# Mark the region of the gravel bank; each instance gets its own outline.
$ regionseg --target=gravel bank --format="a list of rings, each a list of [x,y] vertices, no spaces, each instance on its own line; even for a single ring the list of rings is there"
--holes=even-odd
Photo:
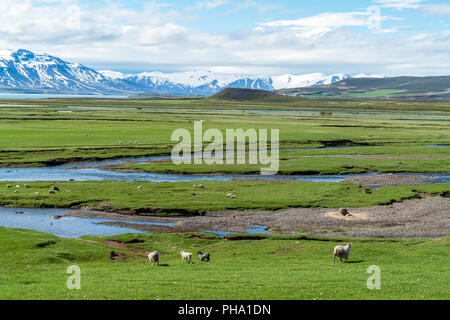
[[[122,226],[131,226],[154,232],[168,232],[195,231],[200,229],[220,231],[243,232],[255,225],[269,226],[271,231],[276,233],[299,234],[310,234],[327,236],[371,237],[382,238],[438,238],[450,235],[450,198],[436,196],[419,199],[412,199],[386,206],[376,206],[357,208],[347,208],[353,216],[343,217],[337,213],[340,208],[298,208],[276,211],[244,211],[208,212],[203,216],[168,218],[128,216],[112,213],[85,211],[70,212],[66,215],[85,217],[123,220]],[[158,228],[129,224],[126,220],[162,222],[176,222],[176,228]]]
[[[375,186],[398,185],[417,185],[425,183],[433,183],[436,179],[429,177],[424,177],[409,175],[398,175],[386,174],[384,175],[367,175],[348,177],[343,180],[343,182],[361,185],[368,186]]]

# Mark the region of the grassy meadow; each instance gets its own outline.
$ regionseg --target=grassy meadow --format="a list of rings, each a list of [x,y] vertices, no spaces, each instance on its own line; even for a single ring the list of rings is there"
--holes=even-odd
[[[316,299],[448,299],[450,283],[448,278],[449,238],[432,240],[420,239],[405,240],[385,239],[352,239],[352,252],[348,264],[332,263],[332,250],[335,245],[342,243],[345,239],[308,240],[285,236],[268,236],[263,240],[225,241],[210,235],[203,235],[203,239],[193,239],[190,234],[157,234],[145,235],[131,234],[112,237],[84,237],[80,239],[64,239],[38,232],[0,228],[0,241],[2,245],[0,252],[0,299],[167,299]],[[211,252],[211,263],[201,263],[195,255],[193,265],[181,264],[179,250]],[[67,267],[77,264],[81,271],[81,290],[68,290],[65,283],[70,275],[66,273]],[[372,265],[380,266],[381,273],[381,289],[370,290],[365,286],[369,275],[366,269]],[[156,248],[162,254],[159,266],[152,267],[142,252],[131,251],[137,249],[152,250]],[[128,249],[118,249],[108,244],[106,240],[120,240],[125,242],[136,238],[143,242],[136,244],[127,244]],[[112,250],[130,255],[124,260],[112,261],[109,257]]]
[[[84,237],[80,239],[66,239],[39,232],[0,227],[0,299],[449,299],[449,237],[438,239],[351,239],[352,249],[349,264],[332,263],[332,248],[349,240],[342,238],[310,238],[272,234],[262,240],[226,241],[210,234],[192,238],[192,233],[164,234],[128,234],[111,237]],[[210,98],[188,100],[110,100],[78,99],[0,100],[0,167],[38,167],[83,161],[170,154],[174,143],[170,141],[172,130],[183,128],[193,131],[193,121],[203,120],[203,129],[280,129],[280,149],[343,147],[339,149],[288,150],[280,152],[280,174],[333,174],[379,172],[413,172],[450,173],[450,147],[438,149],[427,145],[450,145],[450,102],[378,100],[320,100],[272,98],[260,101],[229,101]],[[0,182],[0,205],[12,207],[58,208],[86,208],[131,214],[154,215],[180,215],[203,214],[209,210],[241,210],[252,209],[275,210],[294,207],[359,207],[386,204],[424,196],[449,196],[450,184],[432,184],[416,186],[386,186],[376,189],[353,184],[280,181],[202,181],[204,189],[193,188],[194,182],[173,182],[169,183],[104,181]],[[184,165],[176,166],[168,161],[148,164],[123,164],[120,169],[165,173],[209,174],[225,173],[259,173],[261,166],[243,165]],[[181,264],[179,250],[208,251],[212,256],[211,263],[200,263],[194,255],[194,265]],[[367,268],[372,265],[380,266],[382,274],[381,290],[370,290],[366,288]],[[67,267],[75,264],[81,268],[81,290],[67,290]],[[162,254],[161,265],[151,268],[143,250],[157,250]],[[136,238],[142,241],[117,248],[107,241],[114,239],[125,242]],[[109,258],[112,250],[126,254],[126,259],[114,261]],[[53,194],[47,192],[55,185],[61,190]],[[236,194],[236,198],[227,198],[228,193]]]
[[[0,205],[14,207],[61,208],[86,207],[98,210],[105,210],[132,214],[153,215],[201,214],[209,210],[243,210],[250,209],[275,210],[293,207],[325,207],[329,208],[344,207],[358,207],[389,204],[407,199],[418,197],[422,194],[437,195],[445,195],[450,189],[450,184],[433,184],[417,186],[385,186],[378,189],[343,183],[295,182],[219,181],[206,181],[194,182],[204,184],[204,189],[194,188],[192,182],[167,182],[163,183],[141,182],[89,181],[85,182],[29,182],[29,188],[24,188],[22,182],[11,182],[14,188],[6,188],[7,182],[0,190]],[[57,186],[60,190],[54,194],[47,193],[53,186]],[[234,194],[236,198],[227,197],[228,192]],[[16,184],[22,188],[15,188]]]

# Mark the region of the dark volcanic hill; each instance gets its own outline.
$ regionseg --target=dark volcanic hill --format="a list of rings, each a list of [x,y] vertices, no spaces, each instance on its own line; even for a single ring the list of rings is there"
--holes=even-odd
[[[277,93],[271,91],[251,89],[233,88],[226,88],[221,91],[210,97],[211,99],[222,100],[248,101],[274,99],[289,99],[289,97],[281,95]]]

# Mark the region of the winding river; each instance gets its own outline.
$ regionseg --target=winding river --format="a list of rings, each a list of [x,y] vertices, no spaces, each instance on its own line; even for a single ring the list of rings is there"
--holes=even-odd
[[[123,172],[108,170],[102,166],[124,164],[128,162],[139,163],[147,163],[152,161],[169,159],[168,155],[156,157],[128,158],[124,159],[61,165],[52,167],[22,168],[0,168],[0,181],[68,181],[72,180],[79,181],[100,180],[131,181],[171,182],[208,180],[213,181],[229,181],[233,179],[257,179],[266,180],[283,179],[297,181],[326,182],[340,182],[348,177],[358,176],[370,174],[324,175],[277,175],[271,176],[249,175],[230,175],[222,174],[208,175],[164,174],[138,172]],[[117,220],[70,217],[62,217],[67,210],[63,209],[40,209],[6,208],[0,207],[0,226],[15,228],[28,229],[46,232],[62,237],[74,238],[86,235],[103,235],[107,236],[125,233],[146,233],[136,229],[102,224],[109,222],[113,222]],[[433,180],[424,181],[423,183],[450,183],[450,173],[433,174],[425,173],[399,173],[403,175],[411,175],[426,178],[433,178]],[[246,230],[250,233],[266,233],[264,226],[257,226]],[[127,221],[134,224],[141,224],[175,226],[169,223]],[[199,230],[224,236],[229,233],[226,231],[219,231]],[[445,145],[431,145],[428,147],[448,147]],[[288,149],[291,150],[313,150],[317,148],[309,149]],[[369,175],[378,175],[373,172]]]

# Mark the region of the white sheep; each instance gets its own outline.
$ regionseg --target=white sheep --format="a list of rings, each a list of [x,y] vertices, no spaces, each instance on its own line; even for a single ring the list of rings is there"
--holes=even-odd
[[[150,252],[148,255],[149,260],[153,267],[156,262],[159,266],[159,253],[156,251],[152,251],[154,252]]]
[[[344,246],[337,246],[334,248],[333,257],[333,263],[335,263],[335,258],[336,256],[339,257],[341,262],[344,257],[344,262],[347,262],[349,256],[349,252],[351,247],[351,244],[350,243],[346,243],[348,244]]]
[[[180,252],[182,260],[181,259],[182,263],[184,261],[188,261],[191,265],[192,261],[192,253],[187,252],[183,251]]]

